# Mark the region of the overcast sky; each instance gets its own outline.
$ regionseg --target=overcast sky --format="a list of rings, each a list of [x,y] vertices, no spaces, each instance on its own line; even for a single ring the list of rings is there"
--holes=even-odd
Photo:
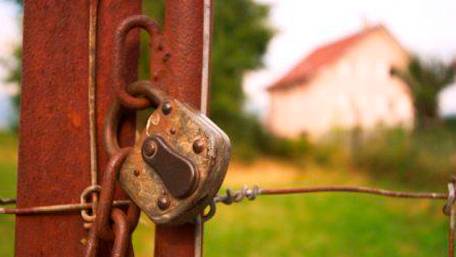
[[[421,56],[437,58],[449,61],[456,57],[456,0],[318,0],[314,1],[300,0],[255,0],[271,5],[270,23],[277,31],[276,37],[271,41],[265,59],[265,68],[248,74],[245,79],[245,88],[250,100],[248,108],[257,112],[264,112],[267,104],[267,96],[263,89],[273,82],[286,72],[296,63],[320,45],[340,38],[360,30],[365,22],[376,24],[380,23],[386,25],[397,38],[403,46]],[[20,41],[18,21],[18,7],[10,1],[0,0],[0,58],[5,58],[11,53],[12,45]],[[5,123],[5,115],[8,110],[5,90],[0,90],[0,126]],[[4,76],[4,71],[0,66],[0,78]]]
[[[9,99],[9,95],[13,92],[12,87],[9,87],[3,83],[6,73],[3,64],[6,60],[10,59],[15,45],[20,42],[20,34],[18,20],[19,10],[18,6],[10,1],[0,0],[0,128],[5,127],[12,109]]]
[[[264,111],[267,103],[266,95],[263,89],[289,70],[296,63],[320,45],[340,38],[360,30],[365,22],[373,24],[384,24],[396,37],[403,46],[421,56],[429,58],[438,58],[449,61],[456,57],[456,0],[319,0],[315,1],[293,0],[256,0],[271,5],[271,13],[270,22],[278,31],[277,35],[271,42],[265,58],[265,69],[249,74],[245,79],[245,89],[250,97],[251,103],[248,108],[258,111]]]

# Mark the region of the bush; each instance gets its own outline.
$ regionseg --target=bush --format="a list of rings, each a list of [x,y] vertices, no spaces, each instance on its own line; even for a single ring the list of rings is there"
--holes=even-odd
[[[249,128],[242,133],[243,138],[232,137],[233,147],[235,156],[244,161],[252,161],[261,155],[284,159],[300,166],[304,163],[310,162],[330,168],[332,167],[353,169],[370,175],[375,178],[390,182],[396,182],[424,190],[442,190],[442,186],[448,181],[452,172],[456,171],[456,132],[454,124],[449,123],[418,129],[412,132],[397,128],[379,128],[368,133],[357,130],[348,132],[348,131],[337,130],[318,142],[311,142],[304,136],[297,139],[287,139],[277,137],[269,133],[254,119],[249,119]]]
[[[397,181],[421,187],[431,187],[435,185],[441,185],[449,179],[450,175],[454,169],[453,159],[456,148],[455,132],[444,126],[437,127],[422,129],[411,132],[404,131],[400,129],[384,129],[377,131],[367,138],[363,140],[351,156],[351,162],[354,166],[363,170],[376,177],[387,177],[395,179]]]
[[[231,119],[236,121],[230,123],[230,131],[237,131],[231,134],[231,138],[234,156],[244,161],[252,161],[261,156],[265,156],[282,158],[290,160],[295,160],[299,159],[310,152],[311,146],[307,139],[303,136],[297,139],[292,139],[282,138],[275,136],[266,130],[261,124],[256,117],[246,115],[241,118],[230,117]]]

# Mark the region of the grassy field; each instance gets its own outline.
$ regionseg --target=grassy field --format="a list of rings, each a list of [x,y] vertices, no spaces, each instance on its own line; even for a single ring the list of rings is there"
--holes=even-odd
[[[302,196],[263,196],[252,202],[247,201],[231,206],[219,206],[216,215],[205,227],[205,256],[218,257],[235,257],[303,256],[314,257],[406,256],[444,256],[447,244],[446,240],[448,220],[441,212],[442,202],[431,202],[423,200],[393,200],[376,197],[347,194],[317,194]],[[262,159],[248,165],[235,162],[231,165],[225,186],[237,189],[245,184],[252,185],[256,184],[263,188],[318,185],[351,185],[380,186],[395,189],[409,189],[393,181],[375,181],[365,173],[360,173],[343,168],[329,170],[316,165],[310,164],[300,169],[278,160]],[[7,134],[0,134],[0,196],[15,196],[16,138]],[[153,224],[143,217],[134,237],[138,257],[152,256],[153,248]],[[0,215],[0,256],[13,256],[14,217]],[[442,185],[441,192],[445,189]]]
[[[16,183],[17,141],[16,137],[10,134],[0,133],[0,197],[15,197],[16,193]],[[13,256],[14,242],[14,216],[0,214],[0,256]]]

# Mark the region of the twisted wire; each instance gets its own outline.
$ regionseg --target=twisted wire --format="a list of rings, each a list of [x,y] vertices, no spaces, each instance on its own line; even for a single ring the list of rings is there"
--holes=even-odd
[[[0,205],[5,205],[14,204],[16,203],[16,199],[12,198],[0,198]]]
[[[255,200],[260,193],[260,188],[256,185],[251,188],[253,189],[249,189],[247,185],[244,185],[239,191],[235,192],[231,189],[229,187],[226,191],[226,195],[217,195],[214,199],[215,203],[223,203],[227,205],[231,205],[233,203],[237,203],[242,201],[246,198],[251,201]]]

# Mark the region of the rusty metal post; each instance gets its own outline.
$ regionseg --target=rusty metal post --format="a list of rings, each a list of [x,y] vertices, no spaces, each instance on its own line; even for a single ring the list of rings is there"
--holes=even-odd
[[[155,79],[162,83],[166,90],[172,95],[196,108],[201,108],[206,113],[208,100],[209,84],[209,59],[213,0],[208,0],[166,0],[165,26],[162,55],[157,56],[152,52],[152,69],[151,74],[155,74]],[[202,242],[202,224],[188,224],[178,227],[156,226],[155,257],[194,257],[201,254]],[[166,72],[154,71],[154,68],[161,66]]]
[[[81,192],[90,184],[90,156],[88,102],[87,98],[89,69],[88,70],[89,1],[59,0],[24,0],[23,68],[18,179],[18,208],[57,204],[78,203]],[[83,256],[84,240],[87,236],[80,214],[76,213],[46,214],[35,216],[18,216],[16,220],[16,257],[43,256],[61,256],[70,257]],[[114,32],[121,20],[128,16],[141,12],[141,0],[100,1],[98,20],[98,34],[96,112],[97,130],[101,131],[107,111],[114,97],[111,87],[111,67],[114,37]],[[129,61],[128,66],[131,82],[135,79],[138,51],[138,33],[131,33],[128,44],[129,48]],[[134,137],[134,120],[130,119],[120,133],[123,142],[132,142]],[[98,170],[104,170],[107,160],[102,141],[102,133],[98,133]],[[109,256],[108,245],[102,249],[100,256]]]

